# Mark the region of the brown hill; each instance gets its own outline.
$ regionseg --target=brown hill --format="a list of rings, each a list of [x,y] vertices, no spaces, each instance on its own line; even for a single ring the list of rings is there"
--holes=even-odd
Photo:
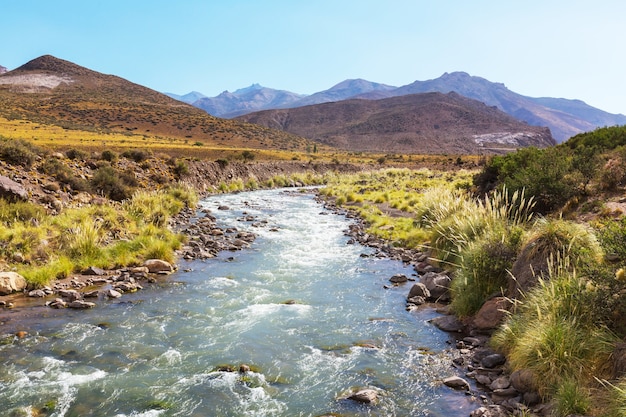
[[[305,140],[294,135],[236,121],[216,118],[197,108],[116,76],[99,73],[67,61],[47,55],[35,59],[16,69],[0,75],[0,116],[10,119],[24,119],[46,124],[58,125],[69,129],[94,130],[105,132],[126,132],[179,139],[215,145],[257,148],[273,148],[303,150],[307,145]]]
[[[376,151],[400,153],[435,153],[470,154],[499,152],[526,146],[546,147],[556,144],[548,128],[529,126],[495,108],[454,93],[426,93],[408,95],[378,100],[348,100],[289,109],[269,110],[241,116],[237,119],[276,129],[280,129],[329,145],[352,151]]]

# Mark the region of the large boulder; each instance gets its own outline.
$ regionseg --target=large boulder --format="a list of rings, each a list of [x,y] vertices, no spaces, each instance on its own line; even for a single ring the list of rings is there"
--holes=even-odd
[[[16,292],[22,291],[27,287],[27,283],[24,277],[17,273],[9,271],[10,272],[0,272],[0,295],[7,295]]]
[[[0,197],[4,198],[11,201],[24,201],[28,200],[28,193],[24,187],[20,184],[16,182],[5,176],[0,175]]]
[[[456,376],[453,376],[446,378],[443,380],[443,384],[451,388],[459,390],[470,390],[470,386],[468,382],[464,379],[460,377]]]
[[[445,302],[450,301],[450,287],[451,279],[448,274],[444,273],[428,272],[420,277],[420,281],[426,286],[430,293],[430,299],[434,301]]]
[[[172,265],[168,262],[163,260],[157,259],[149,259],[144,262],[144,266],[147,267],[149,272],[151,273],[172,272],[174,269]]]
[[[479,331],[490,331],[498,327],[503,322],[507,315],[507,311],[512,307],[512,302],[507,297],[496,297],[489,300],[485,303],[474,317],[472,325]]]

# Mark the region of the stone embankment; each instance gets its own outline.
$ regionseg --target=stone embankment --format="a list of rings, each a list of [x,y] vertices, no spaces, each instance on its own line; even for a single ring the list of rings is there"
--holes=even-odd
[[[451,365],[464,374],[464,378],[452,376],[441,382],[452,389],[463,390],[477,399],[481,406],[471,413],[471,417],[503,417],[518,415],[550,416],[553,410],[550,406],[541,402],[541,398],[534,389],[533,376],[529,371],[518,371],[508,374],[506,357],[490,348],[489,343],[490,335],[502,320],[504,308],[500,306],[501,300],[497,298],[488,301],[478,313],[470,320],[460,320],[449,311],[451,275],[431,262],[429,253],[394,246],[389,242],[367,233],[367,226],[354,211],[337,207],[333,202],[319,197],[320,201],[330,210],[355,220],[346,231],[346,235],[350,237],[349,244],[358,243],[375,249],[375,254],[363,256],[388,257],[412,265],[419,280],[401,275],[390,276],[390,284],[384,287],[399,286],[414,281],[407,294],[406,307],[408,311],[426,307],[435,308],[444,315],[431,320],[432,324],[451,335],[454,340],[454,358]],[[472,385],[478,387],[474,392]]]

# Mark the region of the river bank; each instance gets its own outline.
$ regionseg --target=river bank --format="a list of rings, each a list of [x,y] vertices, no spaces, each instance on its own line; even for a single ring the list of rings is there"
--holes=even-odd
[[[442,386],[440,382],[456,372],[449,369],[453,346],[447,343],[448,336],[429,326],[415,326],[436,315],[432,310],[410,313],[397,306],[404,298],[400,287],[382,288],[391,276],[408,275],[409,269],[399,262],[377,257],[373,249],[349,244],[341,229],[348,224],[342,216],[322,216],[318,204],[306,203],[313,198],[281,192],[279,202],[274,192],[261,192],[211,197],[210,210],[200,210],[200,218],[210,213],[228,220],[218,226],[225,231],[236,226],[240,233],[256,232],[255,250],[223,251],[210,259],[181,260],[176,280],[165,279],[164,284],[148,283],[145,289],[104,303],[96,309],[81,311],[65,310],[66,318],[60,317],[54,331],[44,330],[14,341],[4,349],[7,358],[13,357],[11,351],[40,346],[30,354],[34,363],[41,354],[63,361],[61,371],[82,358],[99,371],[91,372],[113,389],[114,380],[127,379],[102,361],[109,358],[129,369],[143,370],[154,361],[159,373],[165,376],[163,366],[173,360],[171,371],[193,380],[206,396],[208,386],[225,384],[235,391],[218,401],[241,398],[235,409],[259,406],[258,400],[271,409],[280,410],[283,400],[317,398],[315,407],[298,405],[314,415],[377,413],[384,415],[395,410],[431,410],[437,416],[466,416],[470,410],[460,414],[455,409],[468,401],[470,397]],[[365,407],[343,398],[354,387],[376,390],[379,404]],[[221,370],[206,372],[217,364],[249,363],[252,370],[247,377]],[[92,395],[84,391],[80,396],[84,411],[88,409]],[[19,360],[7,370],[12,374],[21,375]],[[171,396],[172,409],[178,410],[179,392]],[[204,363],[205,371],[178,369]],[[250,270],[262,259],[270,261],[272,265]],[[151,340],[139,342],[135,339],[149,331]],[[181,378],[178,374],[169,385],[176,387]],[[80,390],[102,384],[95,380]],[[279,344],[274,331],[287,340]],[[252,392],[264,395],[254,400],[249,397]],[[304,221],[300,217],[304,208],[308,214]],[[211,359],[193,359],[212,354]],[[398,415],[420,415],[397,411]],[[192,217],[190,223],[198,223],[198,218]],[[306,337],[298,343],[293,337]],[[189,303],[192,296],[200,302]]]
[[[483,404],[471,413],[471,417],[505,417],[522,413],[530,413],[537,416],[552,416],[553,406],[542,402],[541,398],[534,388],[532,375],[525,371],[510,372],[507,368],[507,358],[490,347],[490,339],[493,332],[502,321],[505,309],[497,301],[487,302],[477,314],[464,320],[459,319],[449,310],[451,274],[433,263],[429,252],[394,246],[391,242],[367,233],[368,225],[359,215],[357,210],[338,206],[334,198],[322,194],[317,198],[327,209],[355,220],[345,233],[361,245],[377,249],[374,256],[387,257],[401,261],[413,268],[419,278],[415,284],[405,277],[391,277],[389,286],[384,286],[385,290],[393,286],[407,286],[406,307],[407,311],[414,311],[423,308],[432,308],[444,315],[430,321],[439,329],[448,333],[454,338],[458,356],[453,359],[451,366],[463,371],[467,379],[452,379],[445,384],[452,388],[466,390]],[[472,393],[468,380],[473,380],[479,390]],[[400,211],[386,210],[393,215],[402,216],[407,215]]]
[[[58,295],[62,293],[64,302],[80,300],[94,304],[76,308],[90,308],[109,299],[121,297],[125,292],[130,293],[143,289],[142,285],[152,284],[159,285],[174,268],[166,267],[162,271],[148,270],[146,266],[112,271],[91,270],[90,275],[80,274],[56,283],[44,296],[13,295],[2,299],[5,303],[13,303],[13,308],[0,309],[0,322],[17,338],[24,338],[37,331],[26,328],[42,318],[62,317],[63,311],[49,307],[52,302],[59,302]],[[521,408],[520,402],[524,393],[514,388],[510,377],[504,374],[505,358],[488,348],[488,334],[469,323],[464,323],[449,315],[445,315],[432,320],[433,324],[452,335],[456,341],[450,344],[457,352],[450,365],[462,371],[475,382],[471,384],[462,378],[454,377],[443,382],[454,389],[464,390],[485,406],[473,412],[471,416],[495,416]],[[366,233],[363,221],[353,212],[338,208],[332,202],[318,198],[332,212],[346,216],[355,222],[345,231],[352,238],[348,243],[356,242],[376,250],[370,256],[398,260],[412,267],[420,278],[419,282],[412,285],[406,297],[406,311],[416,311],[422,308],[436,309],[440,313],[448,314],[446,304],[449,299],[448,285],[451,279],[446,272],[429,262],[429,254],[397,247]],[[254,233],[243,232],[234,227],[220,228],[216,223],[216,219],[209,210],[185,210],[170,223],[173,229],[188,236],[188,242],[178,253],[180,260],[207,259],[213,258],[224,252],[235,252],[247,247],[255,238]],[[388,285],[383,286],[383,290],[399,286],[407,286],[415,279],[400,275],[391,277]],[[268,221],[245,214],[237,221],[250,223],[255,227],[265,227]],[[526,405],[533,405],[530,395],[525,396]],[[471,390],[471,385],[479,385],[480,390]],[[124,291],[119,284],[132,286]],[[229,210],[228,206],[220,206],[217,210]],[[50,299],[53,293],[58,297],[54,300]]]

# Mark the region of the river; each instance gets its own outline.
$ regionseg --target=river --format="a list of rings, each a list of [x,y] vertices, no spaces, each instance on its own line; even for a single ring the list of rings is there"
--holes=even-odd
[[[258,237],[249,248],[235,252],[225,252],[210,260],[180,261],[178,273],[117,300],[101,301],[96,308],[38,320],[24,340],[4,335],[0,344],[0,415],[33,415],[47,406],[46,416],[315,416],[333,413],[344,416],[399,416],[466,417],[477,405],[467,396],[442,385],[441,380],[457,373],[451,364],[450,337],[427,322],[438,314],[430,308],[408,313],[403,306],[410,284],[384,290],[390,276],[400,273],[410,276],[414,271],[398,261],[371,256],[373,249],[350,243],[344,233],[351,220],[324,210],[310,194],[270,190],[209,197],[200,203],[218,218],[218,225],[254,232]],[[379,391],[379,404],[367,405],[345,399],[349,391],[363,386]],[[242,363],[252,368],[246,373],[224,371],[229,366],[237,370]],[[253,216],[256,221],[242,221],[245,216]]]

